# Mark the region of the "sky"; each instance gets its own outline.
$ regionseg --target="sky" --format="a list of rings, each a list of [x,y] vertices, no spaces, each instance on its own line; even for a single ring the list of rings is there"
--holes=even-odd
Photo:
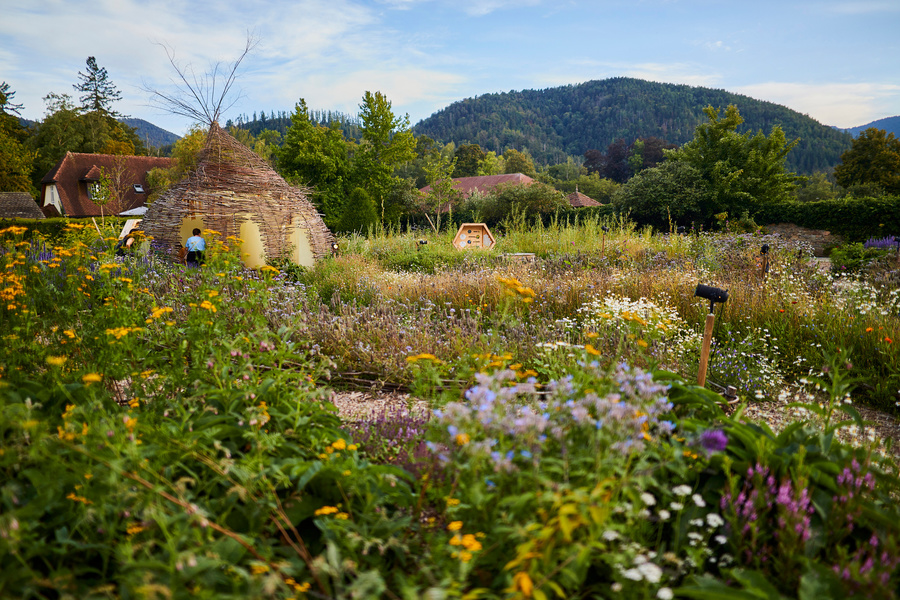
[[[174,94],[177,75],[169,56],[181,70],[204,78],[215,64],[228,66],[241,54],[249,35],[259,41],[240,66],[232,105],[222,120],[261,111],[291,111],[300,97],[311,108],[357,114],[364,91],[385,93],[396,115],[409,115],[412,125],[457,100],[490,93],[546,88],[620,76],[722,89],[787,106],[826,125],[848,128],[900,113],[900,0],[157,0],[0,0],[0,78],[16,93],[14,101],[26,105],[21,116],[38,121],[45,115],[44,97],[51,92],[79,97],[73,86],[93,55],[123,96],[112,108],[181,135],[191,127],[191,120],[167,113],[152,103],[148,89]]]

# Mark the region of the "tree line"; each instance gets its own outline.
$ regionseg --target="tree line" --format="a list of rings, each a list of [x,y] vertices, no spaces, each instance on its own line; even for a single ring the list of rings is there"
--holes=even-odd
[[[723,218],[752,220],[753,213],[777,203],[825,200],[848,195],[858,197],[900,194],[900,143],[893,135],[877,129],[866,130],[840,156],[835,169],[801,177],[791,166],[791,158],[804,143],[775,123],[768,130],[747,128],[744,114],[732,103],[725,108],[703,107],[704,121],[695,126],[691,138],[680,144],[663,137],[614,138],[603,150],[589,148],[581,155],[561,154],[558,162],[541,163],[526,149],[436,140],[410,126],[409,117],[395,115],[390,101],[382,93],[366,91],[358,115],[310,110],[301,98],[292,113],[259,111],[251,121],[243,114],[225,124],[230,133],[269,162],[287,181],[309,188],[312,199],[330,227],[339,231],[363,231],[375,224],[397,223],[419,215],[437,230],[445,213],[462,210],[498,223],[516,211],[547,212],[567,206],[565,195],[577,190],[645,224],[659,228],[690,223],[710,226]],[[118,121],[113,105],[121,96],[105,72],[91,56],[74,89],[80,93],[77,103],[68,94],[47,94],[47,114],[42,121],[26,129],[17,116],[21,108],[8,84],[0,83],[0,158],[4,159],[0,189],[31,191],[67,151],[136,154],[146,151],[132,129]],[[181,179],[194,166],[206,132],[197,126],[168,151],[175,159],[175,167],[150,173],[151,201],[169,185]],[[450,178],[520,172],[538,181],[529,191],[499,189],[492,193],[463,199],[450,184]],[[427,185],[431,189],[426,195],[417,191]]]

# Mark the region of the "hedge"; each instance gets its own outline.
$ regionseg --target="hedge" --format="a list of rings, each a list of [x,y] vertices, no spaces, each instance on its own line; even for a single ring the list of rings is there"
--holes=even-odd
[[[889,235],[900,235],[900,196],[883,196],[879,197],[851,197],[811,202],[787,202],[780,204],[762,207],[754,216],[755,221],[760,224],[791,223],[807,228],[825,230],[843,236],[848,242],[863,241],[873,237],[880,238]]]

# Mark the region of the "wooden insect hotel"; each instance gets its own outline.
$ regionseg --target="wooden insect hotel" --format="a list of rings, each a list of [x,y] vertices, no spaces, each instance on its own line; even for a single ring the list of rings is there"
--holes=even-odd
[[[291,186],[260,157],[229,134],[213,121],[196,167],[186,178],[174,185],[149,206],[142,222],[144,232],[153,239],[153,246],[175,259],[194,228],[213,230],[225,237],[235,236],[241,239],[241,255],[246,266],[253,269],[262,266],[270,259],[285,258],[298,265],[311,266],[317,259],[331,255],[334,237],[309,199],[306,190]]]
[[[482,223],[464,223],[460,227],[453,241],[453,246],[459,250],[473,249],[477,248],[482,249],[490,249],[494,246],[495,241],[486,224]]]

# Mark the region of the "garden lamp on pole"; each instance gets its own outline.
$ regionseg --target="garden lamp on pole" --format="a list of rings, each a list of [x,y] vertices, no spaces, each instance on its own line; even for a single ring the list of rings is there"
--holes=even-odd
[[[705,385],[707,371],[714,323],[714,307],[717,302],[722,303],[726,302],[728,298],[728,291],[702,284],[698,284],[695,292],[695,296],[709,300],[709,312],[706,318],[705,327],[701,351],[700,363],[698,373],[698,383],[701,387]]]

